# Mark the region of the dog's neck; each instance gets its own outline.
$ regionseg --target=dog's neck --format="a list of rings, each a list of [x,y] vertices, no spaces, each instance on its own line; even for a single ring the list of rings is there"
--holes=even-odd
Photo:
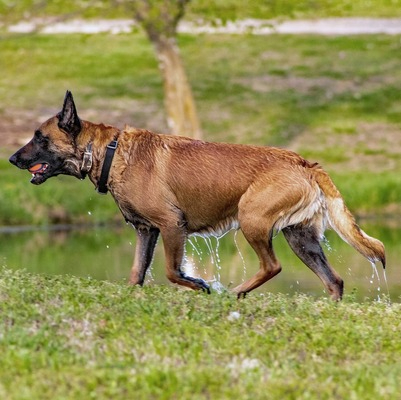
[[[117,139],[120,133],[120,130],[114,127],[101,124],[97,125],[87,121],[82,121],[83,128],[80,134],[78,145],[82,154],[80,170],[82,178],[83,180],[87,175],[97,188],[102,174],[102,170],[110,144]]]

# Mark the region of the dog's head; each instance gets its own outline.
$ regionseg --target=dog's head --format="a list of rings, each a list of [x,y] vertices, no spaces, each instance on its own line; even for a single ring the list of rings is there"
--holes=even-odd
[[[65,97],[63,107],[60,113],[43,123],[35,132],[33,137],[29,142],[10,157],[9,161],[13,164],[20,168],[29,170],[32,174],[31,183],[38,185],[46,181],[48,178],[62,174],[72,175],[82,179],[82,174],[79,167],[80,161],[77,157],[77,152],[76,139],[82,128],[82,124],[78,116],[71,92],[67,91]]]

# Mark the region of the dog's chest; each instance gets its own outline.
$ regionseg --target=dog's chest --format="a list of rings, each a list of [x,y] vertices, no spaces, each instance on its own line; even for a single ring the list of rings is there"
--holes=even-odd
[[[125,204],[121,204],[117,202],[117,203],[122,214],[126,222],[132,225],[137,229],[150,229],[153,225],[148,219],[139,214],[139,212],[130,205]]]

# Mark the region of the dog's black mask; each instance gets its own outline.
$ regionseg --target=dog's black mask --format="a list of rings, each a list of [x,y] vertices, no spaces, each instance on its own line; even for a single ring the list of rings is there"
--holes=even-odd
[[[43,123],[35,132],[34,136],[29,142],[10,157],[9,161],[13,164],[22,169],[28,169],[32,174],[31,183],[38,185],[43,183],[49,178],[61,174],[72,175],[80,177],[76,167],[75,159],[75,140],[81,129],[82,125],[77,113],[71,92],[67,91],[64,101],[63,109],[59,114]],[[55,143],[59,144],[57,147]]]

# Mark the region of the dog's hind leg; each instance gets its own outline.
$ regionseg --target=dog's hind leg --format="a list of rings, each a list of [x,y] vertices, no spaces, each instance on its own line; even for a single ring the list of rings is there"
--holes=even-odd
[[[129,283],[134,285],[138,284],[142,286],[144,282],[146,273],[153,259],[154,250],[158,239],[159,233],[159,229],[155,228],[145,228],[137,227],[137,238],[135,252],[134,262],[131,270]]]
[[[245,193],[239,204],[239,209],[238,218],[241,229],[246,239],[258,256],[260,264],[260,269],[253,277],[233,289],[234,293],[239,297],[244,296],[252,290],[258,287],[278,274],[281,270],[281,266],[274,253],[272,245],[272,241],[274,224],[278,217],[278,213],[281,209],[280,203],[281,199],[276,194],[274,188],[267,187],[261,190],[255,185],[252,189]],[[271,200],[266,203],[266,198]]]
[[[343,290],[343,280],[329,264],[320,244],[319,235],[318,235],[315,227],[309,226],[296,225],[284,228],[283,233],[287,241],[294,252],[301,260],[306,265],[318,276],[334,300],[339,300],[342,298]]]
[[[254,276],[245,282],[233,289],[233,292],[237,294],[238,298],[245,295],[252,290],[258,287],[278,274],[281,270],[280,264],[275,256],[272,245],[272,231],[269,233],[265,232],[261,232],[256,235],[254,233],[249,235],[248,231],[241,226],[243,232],[246,239],[258,255],[260,262],[260,269]]]
[[[234,289],[239,297],[258,287],[278,274],[281,270],[281,266],[274,253],[272,243],[272,238],[274,229],[280,230],[289,225],[293,225],[297,221],[308,219],[315,213],[319,205],[317,196],[318,192],[315,187],[311,185],[310,180],[304,174],[302,169],[293,167],[284,172],[281,168],[270,169],[263,175],[259,176],[258,180],[254,181],[242,197],[238,206],[238,220],[245,237],[257,254],[260,262],[260,268],[256,275]]]
[[[166,261],[166,274],[168,279],[173,283],[188,287],[195,290],[203,290],[210,294],[210,288],[203,279],[190,277],[185,274],[181,269],[184,257],[184,250],[186,239],[186,235],[182,228],[178,227],[168,227],[161,229],[161,233],[163,241]]]

